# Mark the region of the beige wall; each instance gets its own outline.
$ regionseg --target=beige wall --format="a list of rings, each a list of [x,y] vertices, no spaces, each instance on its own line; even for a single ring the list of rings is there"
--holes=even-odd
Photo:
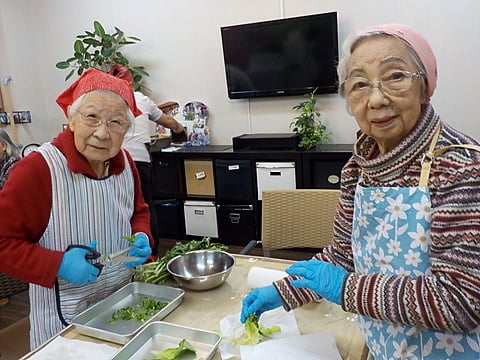
[[[231,100],[227,97],[219,26],[338,10],[340,42],[350,32],[370,24],[388,22],[403,22],[414,26],[429,39],[438,57],[439,67],[438,89],[432,100],[443,119],[480,139],[476,105],[479,80],[480,28],[477,18],[480,11],[480,2],[476,0],[284,0],[140,0],[81,0],[0,0],[0,79],[10,74],[12,99],[15,110],[31,110],[33,123],[19,128],[20,143],[48,141],[58,133],[65,120],[55,101],[56,96],[71,82],[63,81],[67,71],[55,69],[55,63],[72,55],[74,36],[93,28],[93,20],[98,19],[110,33],[116,25],[128,35],[140,37],[143,42],[124,49],[132,63],[146,66],[151,75],[146,84],[152,90],[151,97],[158,102],[175,99],[182,105],[191,100],[203,101],[209,106],[211,114],[208,124],[212,130],[212,144],[231,144],[232,136],[248,133],[273,132],[288,132],[290,123],[295,115],[291,107],[303,99],[298,97],[246,100]],[[349,143],[353,141],[356,128],[354,120],[346,114],[343,100],[336,95],[319,96],[318,102],[323,120],[334,133],[331,143]]]

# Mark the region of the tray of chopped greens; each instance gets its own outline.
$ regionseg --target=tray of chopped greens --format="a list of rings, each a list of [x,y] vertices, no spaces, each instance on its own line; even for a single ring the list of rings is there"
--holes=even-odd
[[[125,359],[134,360],[186,360],[201,359],[208,360],[212,359],[216,352],[221,340],[220,334],[213,332],[188,327],[160,321],[154,321],[146,326],[114,355],[111,360],[121,360]]]
[[[104,299],[89,308],[75,317],[72,322],[78,332],[82,334],[121,344],[126,344],[141,329],[153,321],[161,320],[181,304],[185,292],[181,289],[168,286],[144,283],[140,282],[131,282]]]

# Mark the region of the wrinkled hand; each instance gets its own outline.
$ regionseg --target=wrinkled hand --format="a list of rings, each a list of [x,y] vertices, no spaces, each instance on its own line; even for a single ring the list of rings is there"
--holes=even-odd
[[[134,267],[145,263],[149,256],[151,255],[152,251],[147,235],[144,233],[136,233],[132,248],[127,255],[132,256],[139,257],[138,261],[132,261],[125,264],[128,267]]]
[[[324,261],[314,260],[307,260],[303,261],[300,261],[290,266],[286,271],[289,275],[294,276],[303,277],[300,279],[291,281],[291,285],[298,288],[307,288],[315,292],[326,299],[339,305],[341,304],[341,293],[344,280],[348,272],[343,268]]]
[[[254,289],[244,298],[243,303],[241,314],[241,322],[244,324],[249,314],[254,313],[260,318],[261,314],[266,311],[274,309],[282,305],[282,301],[280,296],[274,285],[270,285],[268,286]]]
[[[88,252],[88,250],[80,248],[73,248],[65,252],[57,274],[57,276],[75,285],[84,285],[96,281],[100,270],[87,261],[85,257]],[[92,248],[96,248],[96,242],[94,239],[88,246]]]

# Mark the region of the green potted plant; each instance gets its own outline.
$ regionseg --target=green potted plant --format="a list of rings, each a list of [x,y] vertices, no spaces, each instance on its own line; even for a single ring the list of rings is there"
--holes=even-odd
[[[55,66],[59,69],[65,69],[72,68],[64,80],[68,80],[75,72],[80,76],[86,69],[95,68],[104,71],[108,71],[113,64],[120,64],[129,68],[134,78],[133,90],[142,90],[141,82],[143,77],[149,75],[142,66],[131,66],[129,60],[124,56],[120,50],[124,46],[134,44],[141,40],[139,38],[125,35],[123,31],[116,27],[113,34],[107,33],[100,22],[94,20],[94,31],[85,31],[85,33],[77,36],[74,45],[74,52],[73,56],[63,61],[58,62]]]
[[[326,126],[319,120],[320,112],[315,110],[316,103],[317,101],[314,95],[317,89],[316,89],[310,93],[305,94],[304,97],[308,99],[301,102],[293,107],[293,109],[300,112],[298,116],[294,118],[294,121],[290,123],[290,127],[294,133],[298,135],[300,139],[299,142],[299,147],[305,150],[309,150],[315,147],[320,150],[328,140],[332,133],[327,131]]]

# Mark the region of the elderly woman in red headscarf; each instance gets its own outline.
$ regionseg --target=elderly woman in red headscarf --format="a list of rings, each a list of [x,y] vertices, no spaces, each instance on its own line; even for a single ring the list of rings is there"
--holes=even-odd
[[[435,57],[428,42],[412,28],[399,24],[387,24],[368,28],[347,39],[338,68],[341,95],[345,97],[348,109],[360,128],[352,156],[342,170],[341,195],[334,222],[334,237],[330,246],[310,260],[298,262],[285,271],[290,275],[267,287],[254,289],[244,300],[241,318],[243,322],[250,313],[260,313],[282,305],[288,310],[322,298],[340,305],[346,311],[356,314],[372,358],[378,359],[480,359],[480,149],[479,142],[442,121],[430,102],[436,86],[437,70]]]
[[[9,180],[0,195],[0,206],[2,213],[0,220],[0,272],[30,283],[30,299],[31,349],[35,348],[61,330],[76,315],[92,304],[104,298],[130,281],[133,267],[144,263],[151,254],[149,215],[148,207],[143,198],[138,173],[130,155],[121,149],[124,136],[135,116],[139,114],[130,84],[126,81],[90,68],[56,99],[67,117],[69,126],[50,143],[45,143],[36,151],[19,161],[10,173]],[[125,263],[111,263],[102,267],[84,256],[95,251],[107,255],[127,248],[131,245],[122,237],[134,234],[135,239],[129,253],[132,261]]]

